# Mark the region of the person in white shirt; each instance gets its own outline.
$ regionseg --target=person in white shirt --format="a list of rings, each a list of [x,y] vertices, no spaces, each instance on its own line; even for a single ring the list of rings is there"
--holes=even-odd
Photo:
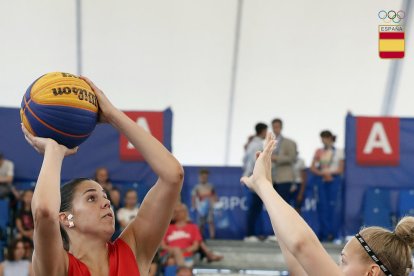
[[[263,143],[267,133],[268,126],[263,123],[257,123],[255,127],[256,134],[247,145],[245,150],[245,154],[243,160],[243,176],[250,176],[253,172],[254,166],[256,159],[256,153],[263,150]],[[245,241],[258,241],[257,235],[255,229],[256,223],[259,218],[260,220],[260,214],[263,208],[263,204],[261,200],[255,192],[249,189],[247,199],[248,208],[247,212]]]
[[[14,195],[14,197],[19,198],[19,196],[18,192],[12,184],[13,183],[14,175],[14,163],[11,161],[6,159],[2,153],[0,151],[0,199],[3,198],[8,198]]]
[[[138,212],[138,196],[135,190],[128,190],[125,195],[124,201],[125,205],[124,207],[119,209],[117,213],[117,218],[120,224],[120,229],[121,231],[126,228],[126,227],[129,223],[131,221],[135,218]]]
[[[15,275],[24,276],[33,276],[34,274],[32,267],[31,261],[24,259],[25,255],[25,251],[24,244],[23,240],[19,239],[15,239],[9,244],[6,259],[4,262],[0,263],[0,276],[17,276]]]

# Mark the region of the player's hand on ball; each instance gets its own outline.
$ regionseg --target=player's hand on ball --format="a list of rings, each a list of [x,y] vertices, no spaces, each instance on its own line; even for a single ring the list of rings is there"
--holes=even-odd
[[[87,82],[90,85],[94,92],[98,100],[99,108],[99,122],[103,123],[107,123],[109,122],[113,112],[117,110],[109,100],[103,92],[103,91],[98,88],[91,80],[86,77],[82,76],[80,76],[80,78]]]
[[[33,135],[25,128],[23,124],[21,126],[26,140],[35,150],[41,154],[44,154],[47,147],[56,147],[64,156],[68,156],[76,153],[78,149],[78,147],[73,148],[69,150],[66,146],[58,144],[54,139],[48,138],[37,137]]]

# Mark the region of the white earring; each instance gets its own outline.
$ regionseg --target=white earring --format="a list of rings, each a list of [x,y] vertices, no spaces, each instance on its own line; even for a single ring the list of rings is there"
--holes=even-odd
[[[72,214],[69,214],[67,218],[69,223],[69,228],[73,228],[74,227],[73,216]]]

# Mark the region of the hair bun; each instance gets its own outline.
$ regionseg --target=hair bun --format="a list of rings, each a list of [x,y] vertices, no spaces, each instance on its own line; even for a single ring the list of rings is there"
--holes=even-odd
[[[414,248],[414,217],[410,216],[406,216],[400,220],[395,229],[395,232],[396,236],[405,241],[410,248]]]

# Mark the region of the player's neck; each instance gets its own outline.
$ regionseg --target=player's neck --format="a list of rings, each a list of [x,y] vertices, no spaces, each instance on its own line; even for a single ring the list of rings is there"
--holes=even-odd
[[[71,241],[70,250],[71,254],[75,256],[78,259],[85,263],[88,267],[92,267],[94,264],[98,264],[103,262],[107,262],[108,251],[107,248],[107,243],[100,239],[93,239],[90,237],[83,236],[76,238],[71,237]]]

